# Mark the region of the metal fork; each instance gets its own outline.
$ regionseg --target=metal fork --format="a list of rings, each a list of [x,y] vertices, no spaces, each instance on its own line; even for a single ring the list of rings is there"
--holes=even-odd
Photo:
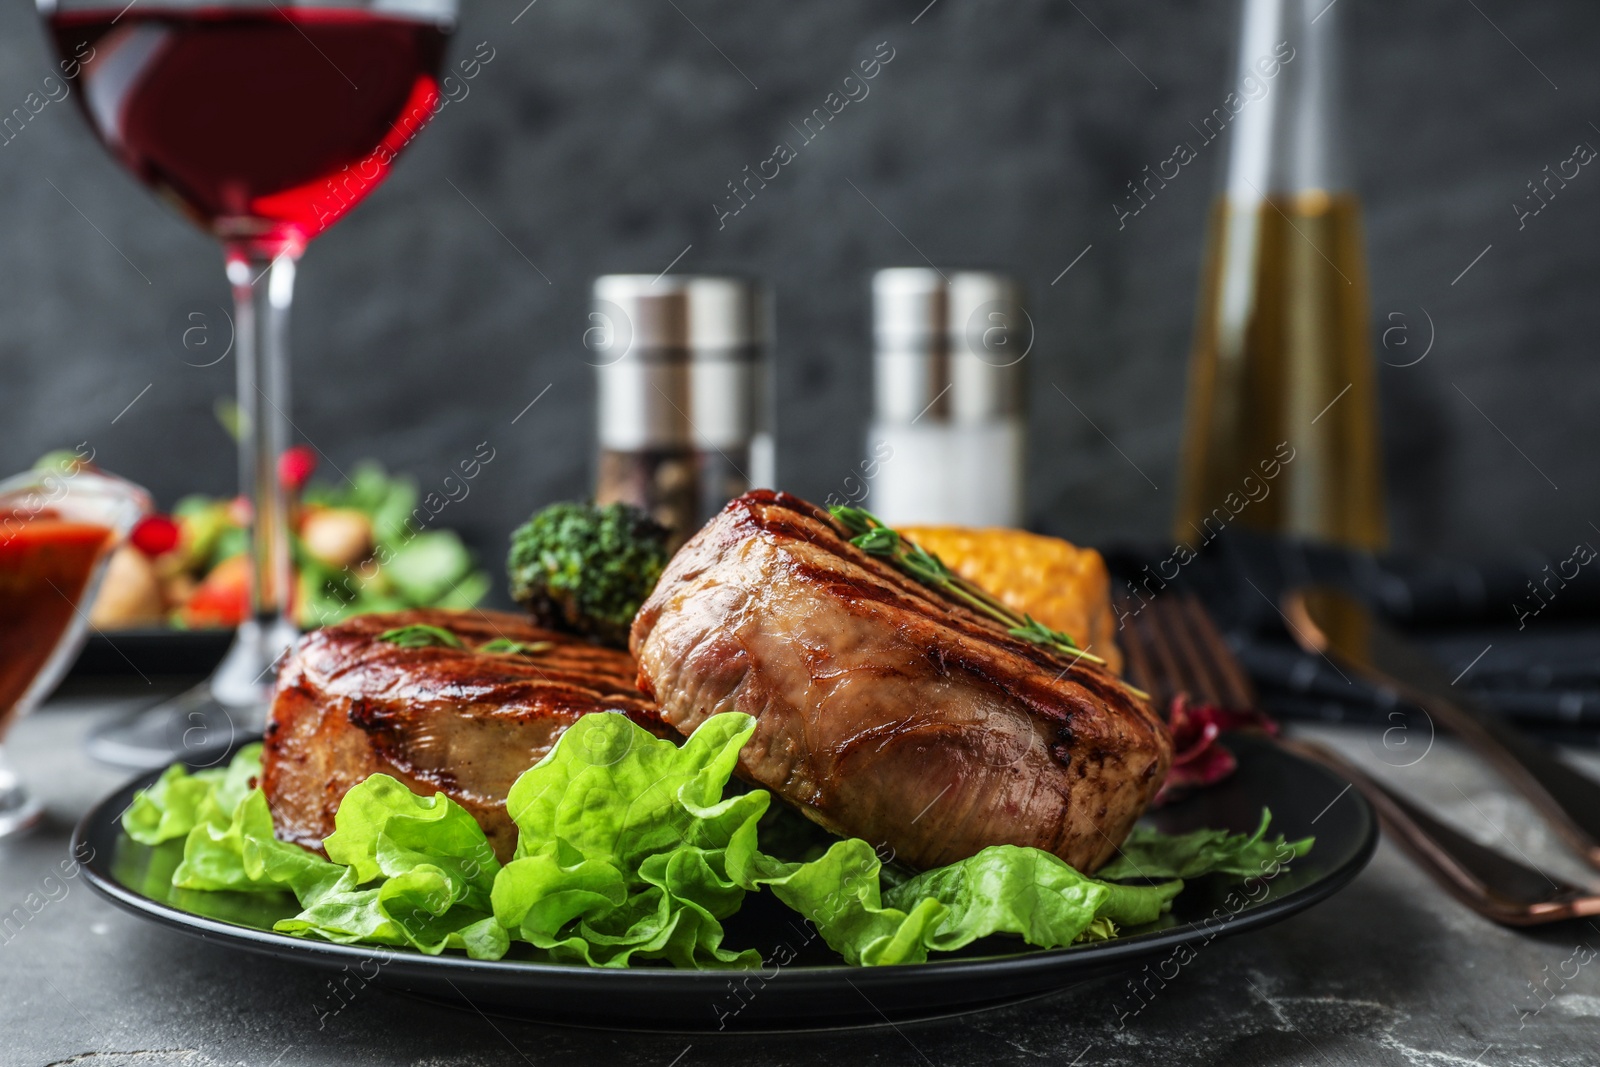
[[[1600,914],[1600,896],[1551,878],[1464,836],[1370,776],[1330,749],[1313,742],[1279,739],[1277,743],[1298,755],[1326,766],[1352,783],[1375,808],[1385,831],[1413,860],[1462,903],[1495,922],[1515,926],[1528,926]],[[1203,703],[1242,711],[1256,706],[1254,689],[1199,599],[1187,591],[1169,590],[1145,602],[1118,596],[1118,617],[1129,622],[1120,632],[1133,682],[1150,693],[1158,708],[1166,709],[1179,692]]]

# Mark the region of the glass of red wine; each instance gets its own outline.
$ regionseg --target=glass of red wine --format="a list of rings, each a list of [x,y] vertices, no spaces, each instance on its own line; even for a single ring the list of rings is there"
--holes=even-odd
[[[241,492],[251,501],[252,611],[207,687],[92,739],[91,750],[125,764],[159,765],[177,751],[205,747],[262,723],[275,661],[298,634],[287,611],[293,581],[286,492],[276,470],[289,439],[288,321],[297,262],[309,243],[384,182],[397,156],[440,106],[439,71],[457,0],[37,0],[68,80],[78,82],[76,98],[97,137],[130,172],[220,241],[234,300]],[[225,732],[207,725],[220,715]]]

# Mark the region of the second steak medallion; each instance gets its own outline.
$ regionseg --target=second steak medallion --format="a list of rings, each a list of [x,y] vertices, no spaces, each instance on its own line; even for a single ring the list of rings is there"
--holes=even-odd
[[[283,665],[265,738],[262,781],[279,838],[316,848],[334,828],[334,816],[345,793],[373,773],[388,773],[422,796],[444,792],[478,819],[502,861],[511,857],[517,831],[505,809],[506,794],[516,778],[546,755],[569,726],[587,712],[619,712],[657,732],[664,731],[654,705],[634,688],[635,666],[628,654],[534,627],[521,617],[499,612],[420,610],[359,616],[304,636]],[[383,634],[409,629],[410,636],[388,641]]]
[[[634,621],[630,644],[640,668],[640,688],[657,698],[664,720],[685,735],[711,714],[734,709],[756,717],[757,730],[740,757],[742,775],[784,796],[825,828],[891,848],[897,858],[919,868],[951,863],[997,843],[1039,847],[1087,873],[1107,861],[1159,788],[1172,757],[1171,740],[1159,715],[1102,665],[1063,658],[1024,640],[853,546],[826,511],[790,495],[762,490],[734,500],[678,552]]]

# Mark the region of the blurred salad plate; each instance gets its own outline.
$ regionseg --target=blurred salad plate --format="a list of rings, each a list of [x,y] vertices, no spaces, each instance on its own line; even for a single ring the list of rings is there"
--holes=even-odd
[[[412,478],[388,474],[376,461],[359,462],[339,482],[312,481],[317,455],[299,445],[283,454],[278,473],[291,499],[295,580],[290,605],[295,623],[304,631],[337,622],[354,614],[420,607],[472,607],[487,593],[490,580],[452,529],[431,526],[435,510],[424,503]],[[250,613],[251,565],[247,551],[248,500],[195,494],[179,499],[170,512],[145,515],[114,553],[88,615],[93,631],[75,669],[84,674],[200,674],[209,672],[227,651],[232,632]],[[89,468],[69,453],[44,456],[39,468],[66,471]]]

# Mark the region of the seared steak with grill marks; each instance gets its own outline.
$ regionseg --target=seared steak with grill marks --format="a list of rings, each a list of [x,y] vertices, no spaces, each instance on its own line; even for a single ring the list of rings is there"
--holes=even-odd
[[[502,860],[509,859],[517,834],[504,809],[510,784],[551,749],[559,736],[584,713],[616,710],[659,733],[664,729],[654,705],[635,688],[636,666],[628,654],[534,627],[521,617],[498,612],[411,611],[359,616],[305,636],[281,669],[264,751],[262,781],[279,838],[316,848],[334,828],[334,815],[345,793],[372,773],[387,773],[424,796],[441,790],[475,816]],[[466,647],[405,647],[378,639],[384,631],[416,624],[436,626],[455,634]],[[551,647],[531,654],[494,654],[476,650],[496,638]]]
[[[741,774],[785,797],[832,831],[890,845],[899,859],[921,868],[951,863],[998,843],[1033,846],[1052,852],[1082,871],[1091,871],[1108,859],[1159,788],[1171,760],[1171,741],[1160,717],[1104,667],[1051,654],[855,548],[825,510],[786,494],[757,490],[732,502],[678,552],[632,624],[631,648],[639,663],[640,688],[658,698],[664,720],[685,735],[716,711],[738,710],[756,716],[757,730],[741,754]]]

